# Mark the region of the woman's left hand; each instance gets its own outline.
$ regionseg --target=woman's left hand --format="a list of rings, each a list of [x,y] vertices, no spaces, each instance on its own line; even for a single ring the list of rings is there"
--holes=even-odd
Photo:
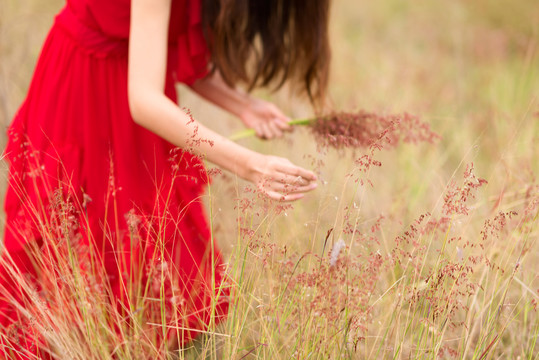
[[[257,98],[250,98],[249,102],[242,112],[239,117],[246,126],[255,130],[258,137],[262,139],[270,139],[282,136],[284,131],[289,131],[293,128],[287,123],[291,120],[282,113],[278,107],[271,103]]]

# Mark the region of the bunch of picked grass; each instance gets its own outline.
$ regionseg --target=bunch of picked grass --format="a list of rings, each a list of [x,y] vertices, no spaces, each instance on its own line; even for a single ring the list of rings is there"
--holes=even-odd
[[[345,149],[343,148],[362,149],[368,148],[382,139],[388,140],[386,147],[396,147],[400,142],[409,143],[427,142],[434,143],[440,136],[432,131],[429,124],[421,120],[417,116],[406,113],[385,115],[361,110],[357,112],[333,112],[311,118],[291,120],[289,124],[295,126],[306,126],[313,135],[318,145],[323,148]],[[254,129],[248,129],[237,133],[229,138],[235,141],[256,135]]]

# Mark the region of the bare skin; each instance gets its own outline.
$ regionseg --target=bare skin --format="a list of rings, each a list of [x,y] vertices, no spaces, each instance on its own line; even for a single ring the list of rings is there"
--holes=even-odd
[[[270,139],[282,136],[284,131],[291,131],[291,126],[287,123],[291,120],[286,116],[272,103],[252,97],[247,93],[231,88],[225,83],[220,74],[218,72],[199,80],[193,84],[191,88],[199,95],[240,118],[246,126],[255,130],[258,137],[266,139]]]
[[[256,185],[258,189],[274,200],[291,201],[300,199],[308,192],[317,187],[316,176],[313,172],[292,164],[288,159],[261,154],[243,147],[218,134],[192,119],[164,94],[166,67],[168,26],[170,15],[171,0],[133,0],[131,7],[131,20],[128,77],[128,95],[130,109],[135,122],[179,147],[186,148],[198,155],[205,156],[208,160],[221,167]],[[287,130],[286,117],[272,104],[257,100],[230,88],[220,78],[211,78],[194,84],[193,89],[207,99],[237,115],[249,126],[253,126],[260,136],[273,137],[279,135],[279,131]],[[198,138],[206,141],[193,142],[192,136],[196,128]]]

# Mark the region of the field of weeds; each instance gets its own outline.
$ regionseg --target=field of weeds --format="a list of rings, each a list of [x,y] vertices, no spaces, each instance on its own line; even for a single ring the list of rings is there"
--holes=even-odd
[[[251,138],[237,140],[253,149],[290,158],[292,162],[317,170],[320,188],[294,205],[275,204],[259,197],[251,187],[228,174],[216,172],[206,200],[214,235],[227,259],[233,299],[227,322],[209,330],[197,347],[175,355],[181,358],[274,359],[539,359],[539,219],[539,2],[534,0],[416,1],[371,1],[341,0],[333,2],[331,30],[333,57],[330,91],[334,109],[389,120],[374,142],[352,148],[334,146],[344,139],[316,136],[302,125],[281,140],[263,141]],[[43,38],[62,1],[2,0],[0,7],[0,119],[5,127],[24,97]],[[151,338],[127,332],[120,342],[115,331],[103,328],[104,323],[82,311],[69,311],[48,316],[58,329],[47,338],[66,359],[124,359],[167,358],[162,350],[151,346]],[[242,129],[239,122],[180,88],[181,104],[191,109],[196,119],[229,136]],[[306,101],[294,99],[286,91],[256,94],[272,100],[294,119],[313,115]],[[76,299],[92,299],[92,294],[78,289],[67,307],[84,309],[93,307]]]

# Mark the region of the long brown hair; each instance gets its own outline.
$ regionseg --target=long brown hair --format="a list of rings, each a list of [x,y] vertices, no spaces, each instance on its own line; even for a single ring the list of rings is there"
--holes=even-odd
[[[249,90],[259,86],[275,85],[275,89],[280,88],[286,81],[290,81],[295,85],[300,85],[307,93],[312,102],[319,103],[323,101],[328,81],[330,54],[328,35],[329,0],[203,0],[203,19],[211,52],[213,70],[218,70],[229,85],[234,85],[239,82],[247,84]]]

